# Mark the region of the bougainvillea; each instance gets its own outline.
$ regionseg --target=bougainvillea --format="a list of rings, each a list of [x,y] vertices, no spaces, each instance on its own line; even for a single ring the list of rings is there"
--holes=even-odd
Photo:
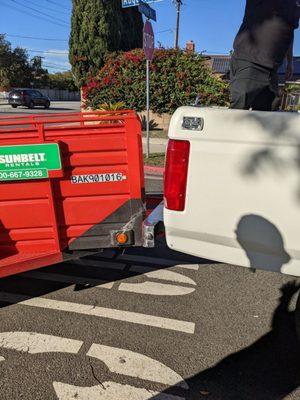
[[[202,105],[218,105],[222,106],[228,104],[228,85],[213,74],[207,64],[206,58],[198,54],[188,54],[182,51],[160,49],[155,51],[155,55],[151,65],[150,89],[151,93],[151,108],[153,112],[162,113],[173,113],[179,106],[193,104],[198,94]],[[146,102],[146,61],[142,50],[138,49],[128,52],[112,53],[106,56],[105,64],[96,76],[89,78],[88,83],[83,92],[86,102],[86,106],[95,109],[101,104],[107,102],[111,103],[124,102],[127,108],[144,111]]]

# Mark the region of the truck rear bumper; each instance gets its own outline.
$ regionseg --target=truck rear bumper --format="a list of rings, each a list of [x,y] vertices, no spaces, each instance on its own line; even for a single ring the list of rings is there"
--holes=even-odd
[[[155,246],[155,236],[162,231],[163,231],[163,217],[164,203],[162,200],[157,206],[149,215],[144,221],[143,224],[143,247],[150,248],[156,247]]]

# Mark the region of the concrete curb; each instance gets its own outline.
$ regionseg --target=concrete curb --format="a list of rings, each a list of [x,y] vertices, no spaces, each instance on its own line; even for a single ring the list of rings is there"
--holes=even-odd
[[[167,137],[166,139],[162,138],[150,138],[150,144],[162,145],[167,146],[168,141]],[[142,138],[143,144],[146,144],[147,143],[147,139],[144,137]]]
[[[146,174],[148,175],[163,176],[164,172],[165,169],[162,167],[158,167],[145,165],[144,168],[145,175]]]

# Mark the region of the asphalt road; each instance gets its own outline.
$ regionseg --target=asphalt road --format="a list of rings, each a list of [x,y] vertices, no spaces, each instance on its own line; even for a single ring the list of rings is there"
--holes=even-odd
[[[235,267],[205,263],[188,265],[166,266],[167,262],[152,258],[152,260],[127,255],[122,259],[102,261],[101,256],[87,259],[79,263],[60,265],[2,280],[0,284],[1,316],[0,323],[1,399],[137,399],[250,399],[299,399],[297,375],[299,371],[299,348],[293,331],[292,312],[279,304],[280,289],[289,279],[267,273],[251,274]],[[293,292],[293,287],[285,287],[287,299]]]
[[[75,112],[80,111],[80,102],[74,101],[64,102],[51,102],[51,106],[47,111],[42,107],[36,107],[33,109],[29,109],[25,107],[19,107],[15,109],[8,105],[9,104],[4,104],[0,105],[0,116],[3,115],[33,114],[48,113],[54,113]]]
[[[292,278],[265,272],[252,273],[244,269],[191,258],[169,251],[161,239],[156,250],[135,249],[117,257],[111,253],[101,254],[75,262],[58,265],[0,280],[0,400],[22,399],[137,400],[149,399],[170,400],[194,399],[227,400],[264,400],[299,399],[300,352],[294,329],[293,310],[297,288]],[[162,182],[147,180],[147,190],[156,191]]]
[[[0,400],[7,400],[72,400],[144,400],[148,399],[167,400],[199,399],[224,400],[300,400],[300,350],[294,327],[294,306],[298,287],[293,278],[267,272],[252,273],[244,269],[185,256],[167,249],[161,238],[155,249],[134,249],[119,255],[109,252],[84,259],[80,261],[53,266],[0,280]],[[147,177],[146,182],[148,192],[162,191],[161,179]]]

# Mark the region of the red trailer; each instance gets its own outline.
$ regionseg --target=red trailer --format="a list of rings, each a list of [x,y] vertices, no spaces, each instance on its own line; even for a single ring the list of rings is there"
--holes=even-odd
[[[5,276],[83,256],[90,252],[113,247],[142,246],[145,239],[148,246],[153,245],[152,222],[144,221],[146,213],[142,146],[140,121],[134,111],[119,111],[117,112],[91,112],[68,114],[51,114],[0,118],[0,278]],[[146,230],[143,235],[143,222]]]

